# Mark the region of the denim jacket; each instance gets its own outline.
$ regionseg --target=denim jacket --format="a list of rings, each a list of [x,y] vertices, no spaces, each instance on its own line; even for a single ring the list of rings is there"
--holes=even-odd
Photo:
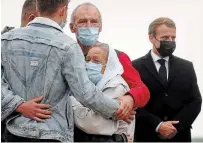
[[[116,110],[119,108],[118,102],[106,96],[91,83],[88,78],[85,67],[85,60],[81,49],[76,42],[62,32],[62,30],[57,23],[47,18],[38,17],[30,23],[24,28],[16,29],[2,35],[1,40],[1,46],[2,54],[1,52],[2,67],[1,110],[2,120],[8,118],[6,127],[8,131],[15,135],[23,137],[41,139],[52,139],[65,142],[66,141],[73,142],[73,137],[74,124],[73,117],[73,112],[69,95],[73,94],[78,101],[97,112],[106,118],[111,118]],[[45,96],[41,103],[52,105],[51,111],[53,116],[44,123],[40,123],[18,114],[14,116],[15,110],[21,103],[40,96],[41,95]]]

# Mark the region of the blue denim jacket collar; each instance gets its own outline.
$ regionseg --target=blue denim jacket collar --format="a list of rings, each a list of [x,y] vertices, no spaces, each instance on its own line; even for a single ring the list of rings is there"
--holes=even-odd
[[[28,26],[32,24],[42,24],[50,26],[55,28],[61,31],[62,32],[64,31],[62,29],[59,25],[59,24],[52,20],[48,18],[42,17],[37,17],[32,21],[27,24],[27,26]]]

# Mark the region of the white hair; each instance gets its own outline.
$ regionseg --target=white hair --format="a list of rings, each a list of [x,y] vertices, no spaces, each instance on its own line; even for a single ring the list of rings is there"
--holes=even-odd
[[[73,11],[71,17],[71,23],[74,23],[75,21],[75,15],[78,9],[82,6],[92,6],[98,11],[100,23],[102,24],[102,19],[101,14],[99,10],[96,6],[91,3],[87,2],[88,3],[84,3],[77,6]]]

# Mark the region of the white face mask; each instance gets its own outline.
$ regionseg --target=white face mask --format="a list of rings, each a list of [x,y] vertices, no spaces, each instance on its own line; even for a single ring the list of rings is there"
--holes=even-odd
[[[103,74],[101,74],[102,66],[102,64],[98,64],[91,62],[87,63],[86,64],[86,68],[88,75],[88,76],[90,80],[91,81],[96,85],[101,79],[103,76]]]
[[[85,46],[91,47],[95,45],[98,39],[99,35],[99,27],[89,27],[85,28],[78,28],[78,35],[77,39]]]

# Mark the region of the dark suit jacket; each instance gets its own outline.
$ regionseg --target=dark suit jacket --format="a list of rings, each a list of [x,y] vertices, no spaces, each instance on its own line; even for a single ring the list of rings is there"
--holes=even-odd
[[[132,62],[133,66],[137,69],[140,74],[142,80],[150,90],[150,99],[147,105],[143,108],[137,109],[136,120],[136,124],[135,137],[136,141],[164,141],[159,138],[158,134],[155,130],[160,122],[165,121],[178,120],[180,124],[174,125],[178,131],[177,135],[172,139],[167,141],[181,141],[185,142],[187,141],[191,141],[191,135],[190,130],[191,126],[195,119],[198,115],[201,109],[202,98],[198,87],[197,82],[196,76],[193,65],[191,62],[182,59],[172,55],[169,59],[169,73],[168,82],[164,83],[156,68],[151,56],[150,52],[145,56],[140,58]]]

